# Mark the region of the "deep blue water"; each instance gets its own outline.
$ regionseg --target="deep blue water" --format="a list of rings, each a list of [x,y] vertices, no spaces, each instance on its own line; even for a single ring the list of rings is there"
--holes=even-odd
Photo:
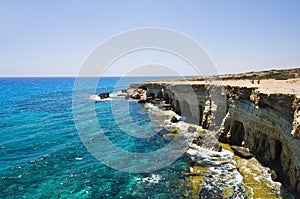
[[[91,155],[81,141],[75,126],[72,109],[72,94],[75,78],[0,78],[0,198],[137,198],[183,198],[187,191],[186,182],[180,174],[188,168],[188,161],[183,157],[167,167],[151,173],[136,174],[117,171],[103,164]],[[148,139],[140,139],[124,134],[121,129],[117,127],[112,111],[112,101],[105,101],[96,103],[88,100],[89,96],[81,95],[83,103],[91,103],[95,106],[97,119],[106,136],[117,146],[129,152],[145,152],[158,149],[167,143],[159,134],[154,138]],[[120,90],[128,87],[130,82],[140,82],[149,78],[124,78],[118,84],[119,78],[102,78],[98,84],[96,93]],[[145,109],[139,104],[129,101],[129,111],[135,122],[146,130],[151,130],[147,124],[151,121]],[[90,115],[86,114],[86,121],[81,121],[87,130],[93,132],[93,127],[89,122]],[[86,79],[86,86],[89,87],[89,79]]]

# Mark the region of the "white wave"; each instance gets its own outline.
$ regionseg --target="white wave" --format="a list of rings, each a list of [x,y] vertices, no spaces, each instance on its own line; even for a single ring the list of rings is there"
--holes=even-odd
[[[136,179],[138,183],[142,182],[144,183],[148,183],[155,184],[159,183],[159,181],[163,178],[159,175],[152,174],[150,177],[140,178],[138,178]]]
[[[108,101],[110,100],[124,98],[126,95],[127,94],[120,91],[117,92],[111,93],[110,93],[108,98],[102,99],[97,95],[93,95],[89,96],[89,99],[93,101]]]
[[[91,100],[95,101],[100,100],[100,97],[97,95],[92,95],[88,98]]]
[[[124,98],[127,94],[121,91],[116,91],[118,92],[114,92],[109,94],[110,98]]]
[[[89,100],[96,101],[107,101],[112,100],[109,96],[109,98],[102,99],[97,95],[91,95],[89,98]]]

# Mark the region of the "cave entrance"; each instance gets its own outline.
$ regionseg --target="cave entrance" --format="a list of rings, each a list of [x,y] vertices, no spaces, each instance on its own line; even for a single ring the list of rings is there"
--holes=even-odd
[[[172,103],[174,110],[175,113],[179,115],[181,115],[181,113],[180,104],[178,100],[175,100],[174,103]]]
[[[171,104],[171,100],[169,94],[165,93],[164,92],[163,98],[167,104]]]
[[[199,106],[199,125],[202,126],[203,114],[203,108],[200,104]]]
[[[163,94],[162,90],[159,90],[157,94],[156,98],[162,99],[163,98]]]
[[[276,140],[275,145],[275,154],[274,161],[275,163],[279,163],[280,162],[280,158],[282,151],[282,143],[280,141]]]
[[[233,145],[241,146],[244,138],[245,130],[245,129],[242,122],[235,120],[234,119],[232,126],[231,124],[230,132],[231,136],[230,137],[230,144]]]

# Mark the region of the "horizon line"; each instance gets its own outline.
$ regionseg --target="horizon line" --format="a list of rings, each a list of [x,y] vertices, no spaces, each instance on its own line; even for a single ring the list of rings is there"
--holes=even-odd
[[[176,76],[170,75],[166,76],[160,75],[147,75],[139,76],[141,75],[133,76],[127,76],[109,75],[105,75],[100,77],[98,76],[0,76],[0,78],[93,78],[110,77],[201,77],[198,75],[182,75]]]

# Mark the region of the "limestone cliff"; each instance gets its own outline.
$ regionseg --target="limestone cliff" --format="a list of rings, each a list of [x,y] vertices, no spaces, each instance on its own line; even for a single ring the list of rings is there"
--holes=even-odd
[[[201,82],[190,82],[155,81],[138,84],[133,84],[132,88],[141,88],[147,91],[143,101],[148,101],[153,103],[159,101],[162,107],[169,107],[182,116],[189,122],[200,125],[204,128],[217,131],[217,135],[220,141],[235,145],[242,146],[249,149],[252,154],[260,161],[277,172],[278,180],[289,187],[295,194],[300,196],[300,104],[299,106],[300,99],[294,94],[265,92],[255,86],[240,86],[232,84],[224,84]]]
[[[248,89],[247,94],[241,98],[233,92],[240,88],[227,86],[226,90],[228,98],[228,111],[221,127],[219,140],[234,145],[243,145],[248,148],[255,155],[257,159],[277,172],[279,180],[290,185],[291,189],[300,196],[300,159],[299,155],[300,150],[299,131],[299,100],[295,95],[269,94],[260,93],[255,89]]]

